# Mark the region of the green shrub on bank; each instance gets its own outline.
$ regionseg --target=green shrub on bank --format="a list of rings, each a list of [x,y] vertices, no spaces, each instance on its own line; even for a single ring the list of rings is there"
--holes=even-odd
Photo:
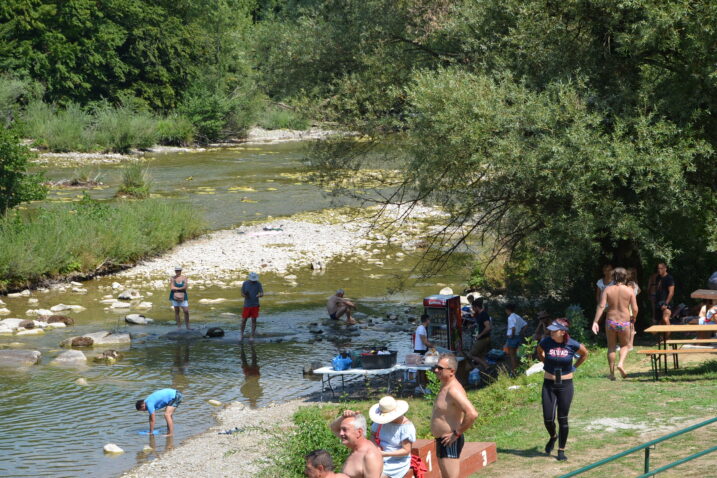
[[[122,170],[122,182],[117,192],[117,197],[129,197],[139,199],[145,199],[149,197],[152,180],[147,167],[143,166],[140,162],[132,162]]]
[[[195,207],[174,201],[153,200],[113,203],[98,202],[87,197],[76,204],[53,205],[42,210],[16,212],[0,219],[0,290],[16,289],[37,284],[47,279],[74,274],[86,275],[127,265],[163,252],[186,240],[198,236],[203,230],[204,225]]]
[[[99,149],[121,153],[127,153],[132,149],[147,149],[158,142],[157,120],[151,114],[126,107],[113,108],[107,107],[98,110],[94,116],[94,140]]]
[[[195,129],[190,120],[183,116],[177,114],[173,114],[158,120],[157,127],[158,141],[162,144],[176,146],[188,146],[193,143],[195,134]]]
[[[71,102],[65,109],[57,109],[50,105],[37,101],[28,105],[24,115],[25,134],[34,139],[36,146],[58,152],[85,151],[91,150],[94,141],[91,129],[92,119],[91,115],[87,113],[77,104]]]
[[[258,121],[258,125],[263,128],[270,130],[281,129],[304,130],[308,129],[310,126],[310,121],[301,115],[293,111],[281,108],[271,107],[265,110]]]

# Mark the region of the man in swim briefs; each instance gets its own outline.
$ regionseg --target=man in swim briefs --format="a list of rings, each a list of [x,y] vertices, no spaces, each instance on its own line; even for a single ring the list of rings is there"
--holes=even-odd
[[[468,398],[464,389],[455,376],[457,365],[456,357],[452,354],[442,354],[434,370],[441,383],[441,388],[435,400],[431,422],[431,431],[435,439],[440,471],[443,478],[458,478],[460,471],[459,459],[464,443],[463,433],[470,428],[477,417],[477,412],[473,405]]]
[[[618,342],[620,346],[620,354],[617,369],[623,378],[627,377],[624,367],[624,362],[629,350],[628,346],[631,336],[631,315],[637,316],[638,310],[634,289],[626,284],[627,278],[627,272],[622,266],[613,270],[613,279],[614,285],[605,288],[595,313],[592,329],[596,335],[599,331],[599,321],[607,307],[606,322],[606,333],[608,341],[608,360],[610,373],[609,378],[614,381],[615,363],[615,355]]]
[[[347,318],[346,323],[351,325],[356,323],[352,316],[352,310],[356,308],[356,305],[351,301],[345,298],[344,297],[344,289],[338,289],[335,294],[330,297],[327,302],[327,310],[331,319],[333,320],[337,320],[345,314]]]

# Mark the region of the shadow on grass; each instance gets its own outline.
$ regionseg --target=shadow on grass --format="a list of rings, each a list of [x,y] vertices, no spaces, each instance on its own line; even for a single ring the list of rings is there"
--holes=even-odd
[[[671,381],[692,382],[703,381],[708,380],[713,381],[717,376],[717,360],[710,360],[700,364],[695,367],[690,366],[686,367],[682,364],[680,369],[674,369],[672,362],[668,363],[668,371],[666,375],[664,368],[660,367],[659,376],[660,381],[665,380]],[[650,381],[654,382],[654,374],[651,370],[646,372],[638,372],[630,375],[635,378],[639,378],[639,382],[646,382]]]
[[[497,450],[499,454],[509,454],[527,458],[538,457],[544,457],[548,456],[541,450],[537,446],[529,449],[514,449],[500,448],[500,446]]]

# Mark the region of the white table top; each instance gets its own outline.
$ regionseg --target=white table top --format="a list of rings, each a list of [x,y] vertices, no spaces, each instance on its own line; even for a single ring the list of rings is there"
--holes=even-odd
[[[334,370],[331,366],[326,366],[313,370],[313,374],[336,375],[382,375],[391,373],[397,370],[401,370],[399,365],[392,366],[394,367],[382,369],[374,369],[352,368],[346,370],[338,371]]]

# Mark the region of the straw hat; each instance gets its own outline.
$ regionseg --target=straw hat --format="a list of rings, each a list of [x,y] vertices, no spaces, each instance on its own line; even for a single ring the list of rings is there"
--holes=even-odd
[[[396,400],[391,396],[385,396],[376,404],[369,409],[369,416],[374,423],[385,424],[390,422],[403,415],[408,411],[409,407],[408,402],[401,400]]]

